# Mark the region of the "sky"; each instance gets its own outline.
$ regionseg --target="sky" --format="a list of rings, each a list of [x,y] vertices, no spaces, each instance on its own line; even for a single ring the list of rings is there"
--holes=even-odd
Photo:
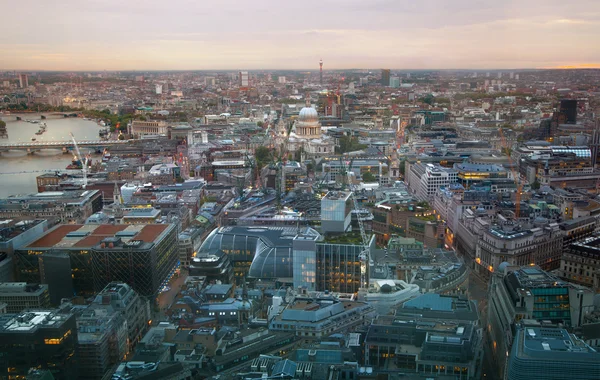
[[[0,9],[11,10],[0,19],[0,70],[159,70],[318,69],[319,58],[324,60],[324,69],[377,68],[408,69],[496,69],[574,67],[600,67],[600,0],[256,0],[21,0],[17,1],[1,0]]]

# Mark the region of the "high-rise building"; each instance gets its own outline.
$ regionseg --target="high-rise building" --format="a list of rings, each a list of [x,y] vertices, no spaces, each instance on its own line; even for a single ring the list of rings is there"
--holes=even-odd
[[[20,88],[26,88],[29,86],[28,79],[28,75],[26,74],[19,74],[19,82]]]
[[[62,314],[55,310],[27,311],[19,314],[8,314],[0,317],[0,377],[4,379],[26,379],[30,368],[40,368],[44,370],[50,370],[55,380],[68,380],[78,378],[77,355],[76,351],[77,341],[77,330],[75,316],[71,314]]]
[[[239,83],[240,87],[248,87],[249,85],[249,75],[247,71],[243,71],[239,72]]]
[[[560,102],[560,111],[566,118],[566,124],[576,124],[577,116],[577,99],[562,99]]]
[[[162,84],[156,84],[155,86],[155,90],[156,94],[162,94],[163,90],[163,88]]]
[[[389,86],[393,88],[399,88],[400,86],[400,78],[396,76],[390,78]]]
[[[552,328],[524,325],[517,330],[515,340],[508,359],[507,371],[505,379],[512,380],[584,379],[600,379],[600,354],[574,335],[561,328]]]
[[[0,303],[7,303],[7,313],[19,313],[27,309],[46,308],[50,307],[50,303],[48,285],[30,284],[15,282],[11,282],[9,283],[0,283]]]
[[[382,69],[381,72],[381,84],[384,86],[389,86],[390,80],[390,70],[388,69]]]

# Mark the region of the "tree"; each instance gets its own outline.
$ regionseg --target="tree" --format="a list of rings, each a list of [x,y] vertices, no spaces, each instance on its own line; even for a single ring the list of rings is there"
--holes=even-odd
[[[375,176],[370,172],[366,171],[368,172],[363,173],[362,176],[363,182],[368,183],[377,182],[377,180]]]
[[[257,124],[257,126],[262,128],[264,126],[264,122],[260,121],[259,121],[255,124]]]
[[[0,128],[4,128],[6,127],[6,123],[2,120],[0,120]]]
[[[255,149],[255,157],[259,170],[263,168],[262,167],[269,162],[271,156],[271,152],[270,149],[265,146],[261,146]]]
[[[534,190],[538,190],[540,187],[541,186],[539,182],[536,177],[534,182],[531,185],[531,189]]]

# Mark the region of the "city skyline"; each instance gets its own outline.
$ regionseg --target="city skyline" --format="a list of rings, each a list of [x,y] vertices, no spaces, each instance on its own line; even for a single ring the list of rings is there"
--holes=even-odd
[[[140,2],[94,1],[78,2],[68,0],[59,5],[38,1],[13,4],[13,14],[28,16],[7,18],[0,26],[0,50],[6,53],[0,57],[0,69],[13,70],[81,71],[86,70],[198,70],[276,69],[293,70],[318,68],[318,61],[323,58],[323,70],[386,67],[401,69],[459,69],[600,68],[600,50],[589,48],[596,44],[595,38],[600,32],[600,2],[579,0],[576,6],[558,1],[531,0],[522,2],[510,1],[501,3],[462,0],[449,3],[439,0],[422,3],[382,0],[373,2],[326,0],[290,4],[271,1],[255,1],[251,5],[209,3],[200,5],[186,0],[166,3],[155,1]]]

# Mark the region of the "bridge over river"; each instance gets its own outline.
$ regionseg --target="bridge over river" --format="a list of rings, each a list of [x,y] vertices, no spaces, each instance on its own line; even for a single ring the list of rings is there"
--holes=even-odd
[[[0,152],[17,151],[26,151],[31,154],[44,149],[54,149],[63,150],[63,152],[71,151],[75,148],[73,141],[69,140],[70,141],[40,141],[22,142],[4,143],[0,144]],[[136,140],[83,140],[76,143],[81,147],[86,147],[98,150],[102,150],[107,147],[131,144]]]

